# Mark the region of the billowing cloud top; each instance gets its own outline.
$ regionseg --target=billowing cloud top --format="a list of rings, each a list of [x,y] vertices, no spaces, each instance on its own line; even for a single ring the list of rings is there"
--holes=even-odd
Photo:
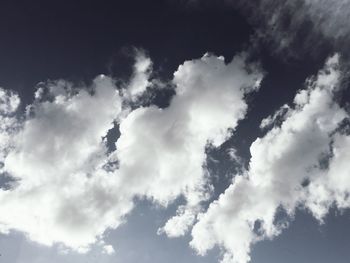
[[[262,122],[263,127],[273,126],[262,138],[256,139],[250,147],[251,157],[248,171],[234,179],[231,186],[222,194],[218,200],[212,203],[207,211],[199,215],[199,220],[193,228],[191,245],[201,254],[217,245],[223,248],[226,252],[221,262],[245,263],[250,260],[250,250],[253,243],[266,238],[270,239],[277,235],[287,226],[285,221],[276,220],[282,209],[289,217],[293,217],[295,211],[299,206],[309,209],[316,218],[321,221],[333,203],[340,208],[350,207],[350,203],[348,198],[349,190],[348,176],[349,172],[346,162],[349,157],[349,143],[350,137],[339,129],[344,120],[349,118],[349,114],[334,101],[334,94],[339,88],[341,77],[339,69],[339,56],[335,55],[327,61],[324,69],[314,78],[308,79],[306,89],[299,91],[294,100],[294,107],[284,106],[273,116],[269,117]]]
[[[185,198],[186,204],[180,207],[176,216],[168,222],[162,230],[171,236],[183,235],[201,210],[201,202],[208,199],[211,186],[207,179],[205,147],[209,144],[219,146],[229,137],[247,111],[244,95],[257,89],[262,76],[257,67],[246,63],[244,55],[237,55],[229,64],[221,57],[206,55],[199,59],[186,62],[175,71],[173,82],[176,88],[176,94],[167,108],[161,109],[153,105],[132,110],[121,106],[142,95],[150,83],[152,61],[139,51],[136,58],[135,71],[127,89],[120,94],[112,79],[106,76],[98,76],[90,87],[77,87],[65,81],[59,81],[48,83],[37,90],[34,103],[27,106],[24,115],[19,108],[20,98],[13,92],[0,89],[1,142],[1,175],[12,178],[6,187],[0,189],[0,231],[5,233],[13,229],[26,233],[31,240],[47,245],[60,244],[83,253],[93,244],[101,244],[107,253],[112,253],[112,248],[103,242],[103,235],[107,228],[115,228],[123,222],[124,216],[132,209],[134,197],[145,197],[165,206],[180,196]],[[108,152],[106,136],[115,121],[120,124],[120,138],[116,138],[116,151]]]
[[[274,114],[261,121],[261,128],[267,131],[264,136],[255,140],[250,147],[251,157],[248,168],[241,174],[235,175],[231,185],[206,209],[213,188],[206,165],[206,147],[218,147],[231,137],[240,120],[245,117],[248,106],[245,100],[245,95],[258,89],[263,75],[258,66],[246,62],[245,54],[238,54],[227,64],[222,57],[206,54],[202,58],[188,61],[179,66],[171,83],[175,88],[175,94],[166,108],[160,108],[155,105],[134,107],[133,101],[139,100],[141,104],[148,87],[153,85],[151,60],[141,51],[136,53],[135,65],[131,80],[121,87],[116,87],[115,80],[103,75],[97,76],[90,87],[77,87],[71,83],[61,80],[39,85],[33,103],[21,110],[19,96],[14,92],[0,88],[0,175],[8,181],[0,189],[0,232],[5,233],[15,230],[25,233],[31,240],[49,246],[55,244],[83,253],[96,245],[109,255],[115,250],[103,240],[105,232],[122,224],[138,198],[145,198],[165,207],[180,197],[185,201],[178,207],[175,215],[159,228],[158,233],[173,237],[185,235],[192,227],[190,244],[201,256],[217,245],[224,251],[222,263],[248,263],[253,243],[279,235],[299,208],[307,209],[321,222],[332,205],[344,210],[350,206],[349,197],[348,167],[350,140],[346,124],[350,114],[335,101],[335,94],[341,90],[342,74],[338,55],[331,56],[316,76],[309,78],[304,89],[297,92],[292,106],[284,105]],[[119,124],[120,136],[112,139],[115,143],[115,151],[108,147],[107,133],[115,124]],[[282,211],[286,218],[280,221]],[[231,153],[237,158],[234,148]]]
[[[337,100],[344,87],[343,77],[348,74],[340,61],[348,56],[350,0],[260,0],[256,1],[224,0],[242,10],[256,30],[251,39],[254,50],[264,39],[272,50],[286,58],[317,54],[320,62],[329,54],[326,50],[342,53],[331,56],[317,74],[306,80],[304,88],[298,91],[290,105],[285,104],[270,116],[261,120],[259,133],[263,135],[254,140],[250,147],[249,163],[231,174],[233,179],[219,197],[213,196],[214,185],[207,161],[208,149],[218,148],[233,136],[240,121],[245,118],[248,110],[247,95],[259,89],[264,74],[259,65],[248,62],[246,53],[237,54],[227,63],[223,57],[207,54],[200,58],[186,61],[178,67],[168,82],[157,80],[153,70],[156,66],[144,50],[134,49],[133,71],[129,80],[117,80],[105,75],[97,76],[89,86],[79,86],[64,80],[50,81],[38,85],[31,104],[23,106],[17,92],[0,88],[0,233],[5,235],[17,230],[27,236],[29,240],[48,246],[56,245],[66,251],[84,253],[96,246],[105,254],[114,254],[114,248],[105,241],[106,232],[123,224],[139,199],[146,199],[161,207],[176,204],[176,213],[163,225],[159,225],[158,234],[172,238],[187,235],[191,238],[189,245],[201,256],[216,246],[222,251],[221,263],[249,263],[252,247],[258,242],[278,236],[288,227],[298,209],[304,209],[321,223],[331,208],[350,209],[350,147],[349,110]],[[152,103],[152,95],[159,91],[159,86],[174,88],[174,93],[167,107],[162,108]],[[230,148],[227,152],[236,162],[240,162],[239,149]],[[118,137],[110,129],[119,129]]]

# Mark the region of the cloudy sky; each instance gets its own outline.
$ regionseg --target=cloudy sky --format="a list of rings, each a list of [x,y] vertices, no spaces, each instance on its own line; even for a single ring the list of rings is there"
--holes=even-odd
[[[216,263],[309,263],[348,262],[350,239],[350,62],[349,0],[248,0],[56,1],[2,1],[0,8],[0,262],[9,263]]]

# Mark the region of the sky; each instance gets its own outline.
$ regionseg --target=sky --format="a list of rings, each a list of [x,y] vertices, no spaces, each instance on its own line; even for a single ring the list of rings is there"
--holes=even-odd
[[[247,1],[242,0],[62,1],[2,1],[0,11],[0,263],[126,263],[141,262],[200,263],[348,262],[350,239],[349,221],[350,215],[350,123],[349,58],[350,30],[346,22],[350,12],[350,0],[269,0]]]

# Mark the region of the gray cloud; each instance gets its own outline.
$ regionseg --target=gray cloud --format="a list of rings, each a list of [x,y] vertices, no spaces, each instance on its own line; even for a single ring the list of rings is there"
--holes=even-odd
[[[350,14],[350,1],[346,0],[289,0],[285,1],[271,0],[247,1],[237,1],[225,0],[226,2],[242,11],[246,15],[248,20],[252,23],[257,31],[256,37],[268,42],[272,45],[272,51],[297,57],[312,54],[317,55],[326,49],[332,48],[340,51],[347,52],[347,47],[350,41],[349,36],[350,31],[347,21]]]

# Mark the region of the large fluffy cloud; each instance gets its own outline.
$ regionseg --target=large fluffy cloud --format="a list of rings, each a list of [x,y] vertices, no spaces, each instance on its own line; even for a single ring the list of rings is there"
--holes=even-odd
[[[197,209],[199,202],[207,198],[207,188],[205,164],[206,157],[205,148],[208,143],[218,147],[230,136],[238,121],[244,117],[247,109],[247,105],[244,100],[244,95],[256,88],[261,78],[261,74],[254,68],[248,73],[243,56],[237,56],[227,65],[222,58],[209,55],[205,55],[200,59],[186,62],[175,72],[173,82],[176,86],[176,94],[168,108],[161,109],[154,106],[137,109],[128,115],[121,123],[121,136],[116,144],[117,150],[116,154],[119,161],[120,168],[118,172],[123,181],[122,186],[129,192],[133,192],[137,195],[144,195],[162,204],[166,204],[181,195],[185,197],[189,210]],[[169,235],[176,235],[183,234],[186,228],[185,224],[190,224],[194,212],[182,208],[180,214],[169,222],[164,229]],[[182,227],[172,228],[174,220],[182,222]],[[175,233],[175,229],[180,233]]]
[[[206,55],[199,59],[185,62],[175,73],[173,83],[177,91],[168,108],[162,109],[155,106],[143,107],[132,110],[128,108],[129,101],[143,94],[149,83],[151,61],[142,53],[137,53],[133,76],[122,96],[111,78],[102,75],[96,78],[91,87],[77,87],[65,81],[52,82],[36,90],[34,103],[28,106],[24,115],[18,110],[19,98],[13,93],[1,90],[1,117],[4,121],[1,127],[1,150],[2,176],[9,175],[15,183],[9,188],[0,189],[0,232],[15,230],[25,232],[31,240],[48,245],[59,243],[79,251],[85,251],[93,243],[103,244],[109,253],[112,249],[101,240],[106,229],[117,227],[132,208],[135,197],[145,197],[155,202],[166,205],[182,195],[187,203],[180,207],[177,215],[163,229],[171,236],[183,234],[194,219],[200,208],[201,201],[206,200],[210,191],[205,164],[206,156],[205,149],[208,144],[219,146],[231,135],[239,120],[245,116],[247,105],[243,97],[257,88],[262,75],[256,67],[246,63],[244,55],[238,55],[229,63],[225,63],[223,58],[212,55]],[[115,121],[119,122],[121,135],[116,142],[116,151],[108,152],[105,137]],[[124,99],[126,108],[122,109]],[[174,228],[176,224],[182,227]]]
[[[13,229],[25,232],[33,240],[49,245],[55,242],[60,242],[75,249],[81,249],[94,242],[97,236],[102,234],[106,227],[118,224],[118,215],[126,212],[130,207],[128,202],[120,206],[116,206],[118,198],[112,192],[113,178],[101,168],[105,161],[103,157],[106,152],[105,142],[102,140],[121,110],[121,99],[111,79],[105,76],[101,76],[96,78],[91,89],[77,89],[65,81],[60,81],[48,84],[48,87],[38,89],[34,103],[26,108],[26,116],[18,117],[17,124],[19,128],[11,134],[11,144],[7,148],[6,155],[3,160],[3,170],[17,181],[17,185],[5,191],[0,191],[1,212],[0,221],[2,231]],[[116,204],[111,205],[112,199]]]
[[[261,123],[264,128],[273,126],[264,137],[258,139],[250,146],[251,156],[248,172],[240,176],[236,176],[231,185],[217,200],[211,204],[207,211],[199,216],[199,220],[193,228],[191,244],[201,255],[218,244],[225,252],[222,262],[230,262],[245,263],[249,261],[251,245],[257,241],[278,235],[285,226],[285,222],[277,221],[279,211],[283,210],[287,215],[292,216],[297,207],[302,206],[310,209],[316,218],[321,219],[326,213],[331,205],[335,203],[341,208],[350,206],[348,195],[350,190],[348,182],[349,170],[349,165],[347,161],[349,149],[349,136],[338,132],[342,121],[349,117],[346,111],[341,108],[334,100],[334,94],[337,90],[341,77],[339,69],[339,57],[335,55],[327,61],[324,69],[320,71],[317,77],[308,80],[306,89],[299,91],[295,97],[293,109],[286,105],[273,116],[266,119]]]

